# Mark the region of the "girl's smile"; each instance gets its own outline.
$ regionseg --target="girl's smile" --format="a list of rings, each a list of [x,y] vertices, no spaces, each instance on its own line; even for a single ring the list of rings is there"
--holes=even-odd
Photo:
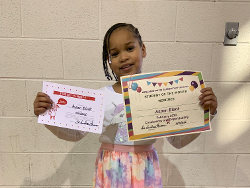
[[[123,65],[120,69],[122,69],[124,71],[128,71],[132,68],[133,64],[127,64]]]

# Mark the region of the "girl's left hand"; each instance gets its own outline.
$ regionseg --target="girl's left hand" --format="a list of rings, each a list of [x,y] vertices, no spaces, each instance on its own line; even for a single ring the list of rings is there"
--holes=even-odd
[[[208,87],[201,90],[201,92],[202,93],[199,97],[201,107],[202,105],[203,107],[204,108],[209,107],[210,109],[210,114],[212,114],[212,115],[216,112],[217,106],[218,105],[217,102],[217,98],[214,93],[211,87]]]

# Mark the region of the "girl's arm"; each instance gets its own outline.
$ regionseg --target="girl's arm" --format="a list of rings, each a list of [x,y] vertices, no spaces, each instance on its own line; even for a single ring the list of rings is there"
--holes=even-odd
[[[183,135],[177,136],[167,137],[168,142],[174,147],[178,149],[180,149],[184,147],[190,143],[197,138],[200,134],[201,133],[194,133],[196,134]]]
[[[201,90],[201,94],[202,93],[199,98],[200,102],[200,105],[204,107],[202,108],[206,108],[209,107],[210,111],[210,122],[211,122],[217,113],[217,99],[212,89],[213,88],[208,87]],[[201,133],[195,133],[197,134],[192,134],[184,135],[169,137],[167,139],[170,144],[176,148],[179,149],[186,146],[187,145],[197,138],[200,134]]]
[[[86,136],[88,132],[83,131],[75,130],[64,128],[54,126],[46,125],[44,126],[48,129],[56,136],[60,139],[64,139],[63,140],[75,142],[80,140],[85,136]]]

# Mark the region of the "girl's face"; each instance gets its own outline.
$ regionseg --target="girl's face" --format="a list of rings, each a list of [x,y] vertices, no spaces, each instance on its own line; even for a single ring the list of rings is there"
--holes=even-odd
[[[119,79],[118,82],[120,82],[120,78],[121,76],[130,75],[141,73],[141,69],[143,60],[146,56],[146,49],[144,45],[140,46],[138,39],[134,37],[132,32],[131,32],[125,28],[116,29],[118,30],[113,31],[113,32],[110,37],[109,42],[109,49],[108,49],[110,57],[111,62],[110,67]]]

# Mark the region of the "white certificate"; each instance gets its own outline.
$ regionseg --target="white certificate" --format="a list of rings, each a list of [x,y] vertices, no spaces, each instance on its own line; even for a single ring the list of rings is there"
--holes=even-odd
[[[46,124],[54,126],[91,132],[101,134],[102,132],[105,104],[105,92],[97,90],[83,88],[60,84],[47,82],[43,82],[43,92],[50,96],[53,101],[52,108],[48,110],[43,114],[39,115],[38,119],[38,123]]]

